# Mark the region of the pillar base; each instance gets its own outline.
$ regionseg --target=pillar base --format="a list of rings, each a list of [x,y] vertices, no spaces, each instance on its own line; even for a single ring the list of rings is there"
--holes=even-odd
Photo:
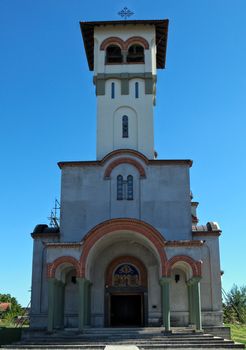
[[[162,333],[161,334],[166,335],[170,335],[174,332],[171,330],[167,330],[169,331],[164,330],[160,332]],[[164,328],[164,327],[163,326],[163,328]]]

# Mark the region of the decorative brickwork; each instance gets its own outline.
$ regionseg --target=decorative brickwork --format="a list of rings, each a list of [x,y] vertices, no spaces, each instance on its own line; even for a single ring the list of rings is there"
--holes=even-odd
[[[141,177],[145,178],[146,176],[145,170],[141,164],[136,160],[132,158],[124,157],[116,159],[109,164],[106,169],[104,174],[104,178],[109,178],[113,169],[117,166],[121,164],[129,164],[134,166],[138,171]]]
[[[129,154],[138,158],[143,161],[144,161],[147,165],[149,161],[147,157],[143,154],[135,150],[131,149],[117,149],[119,150],[115,150],[107,154],[100,162],[102,164],[103,164],[115,156],[121,155],[124,154]]]
[[[142,235],[148,239],[155,247],[159,257],[161,265],[161,275],[165,276],[167,273],[167,259],[163,248],[164,244],[164,237],[153,227],[145,222],[134,219],[127,219],[124,218],[120,219],[114,219],[106,221],[100,224],[95,227],[86,235],[84,239],[83,252],[80,259],[80,265],[81,271],[83,278],[85,275],[85,270],[88,256],[90,251],[96,242],[104,236],[110,234],[112,235],[120,231],[131,231]]]
[[[111,37],[107,38],[102,42],[100,46],[100,50],[105,50],[109,45],[113,45],[115,44],[119,46],[120,46],[121,49],[124,49],[125,43],[121,38],[117,37]]]
[[[142,45],[145,49],[149,49],[149,43],[143,38],[139,36],[135,36],[129,38],[125,41],[118,37],[110,37],[106,39],[102,42],[100,46],[100,50],[105,50],[109,45],[113,45],[115,44],[119,46],[122,50],[126,50],[133,44],[138,44]]]
[[[124,46],[124,48],[127,49],[132,45],[135,44],[141,44],[145,49],[149,49],[149,44],[146,39],[143,38],[139,36],[134,36],[129,38],[125,41]]]
[[[191,267],[193,275],[192,277],[201,277],[201,261],[196,261],[190,257],[185,255],[180,255],[172,257],[167,263],[168,263],[168,269],[167,273],[169,277],[171,274],[171,272],[172,266],[178,262],[184,262],[188,264]]]
[[[47,274],[48,278],[54,278],[55,276],[56,269],[62,264],[68,264],[73,266],[76,270],[77,277],[79,277],[81,275],[80,270],[79,261],[74,258],[70,256],[63,256],[56,259],[56,260],[51,263],[47,264]]]
[[[117,266],[124,263],[129,263],[135,266],[136,266],[140,273],[140,285],[146,287],[147,287],[147,272],[145,267],[143,263],[138,259],[132,256],[121,256],[123,257],[118,257],[112,261],[109,265],[107,269],[105,278],[105,282],[108,286],[112,286],[113,282],[112,277],[113,277],[113,273]]]

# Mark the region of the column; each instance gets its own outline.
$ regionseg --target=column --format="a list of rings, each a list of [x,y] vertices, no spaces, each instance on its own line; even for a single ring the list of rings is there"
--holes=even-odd
[[[169,287],[171,280],[171,278],[167,277],[162,277],[160,280],[161,290],[162,308],[162,321],[164,328],[165,326],[165,331],[170,331],[170,304],[169,291]]]
[[[202,331],[201,313],[201,309],[200,290],[200,277],[194,277],[188,281],[187,284],[190,286],[192,298],[191,296],[191,311],[190,309],[191,315],[191,319],[192,323],[195,323],[196,330],[200,331],[201,329]]]
[[[78,309],[79,307],[78,314],[78,325],[79,331],[83,331],[85,324],[85,291],[86,279],[84,278],[77,278],[78,285],[79,291],[79,302]]]
[[[54,310],[54,328],[56,329],[60,329],[64,328],[64,286],[65,288],[64,283],[61,282],[56,280],[55,285],[55,291]]]
[[[54,327],[54,318],[55,300],[55,285],[56,281],[55,278],[49,278],[48,281],[48,327],[47,327],[49,332],[52,332]]]
[[[187,282],[188,293],[189,309],[189,324],[193,324],[195,323],[194,318],[193,301],[193,289],[192,284],[191,284]]]
[[[85,325],[88,326],[90,325],[90,312],[91,296],[90,298],[91,287],[92,283],[88,280],[85,280],[85,292],[84,309],[84,315]]]
[[[194,307],[194,314],[195,318],[196,330],[202,330],[201,312],[201,308],[200,291],[200,278],[196,278],[196,280],[194,284],[193,285],[193,289]]]

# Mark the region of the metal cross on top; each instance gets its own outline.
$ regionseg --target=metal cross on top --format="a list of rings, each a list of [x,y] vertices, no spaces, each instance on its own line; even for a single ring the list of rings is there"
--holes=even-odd
[[[118,11],[118,15],[119,15],[126,20],[126,19],[130,17],[135,13],[133,12],[129,9],[126,7],[124,7],[119,13]]]

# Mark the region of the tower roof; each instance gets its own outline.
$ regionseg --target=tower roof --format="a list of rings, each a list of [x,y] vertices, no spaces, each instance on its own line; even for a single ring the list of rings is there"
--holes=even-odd
[[[156,41],[157,51],[156,60],[157,68],[161,68],[161,69],[165,68],[166,52],[167,43],[168,27],[168,22],[170,22],[167,19],[163,20],[129,20],[107,21],[81,22],[80,23],[81,30],[88,62],[89,67],[90,71],[94,69],[94,29],[96,26],[119,25],[136,25],[140,24],[145,25],[154,25],[156,32]]]

